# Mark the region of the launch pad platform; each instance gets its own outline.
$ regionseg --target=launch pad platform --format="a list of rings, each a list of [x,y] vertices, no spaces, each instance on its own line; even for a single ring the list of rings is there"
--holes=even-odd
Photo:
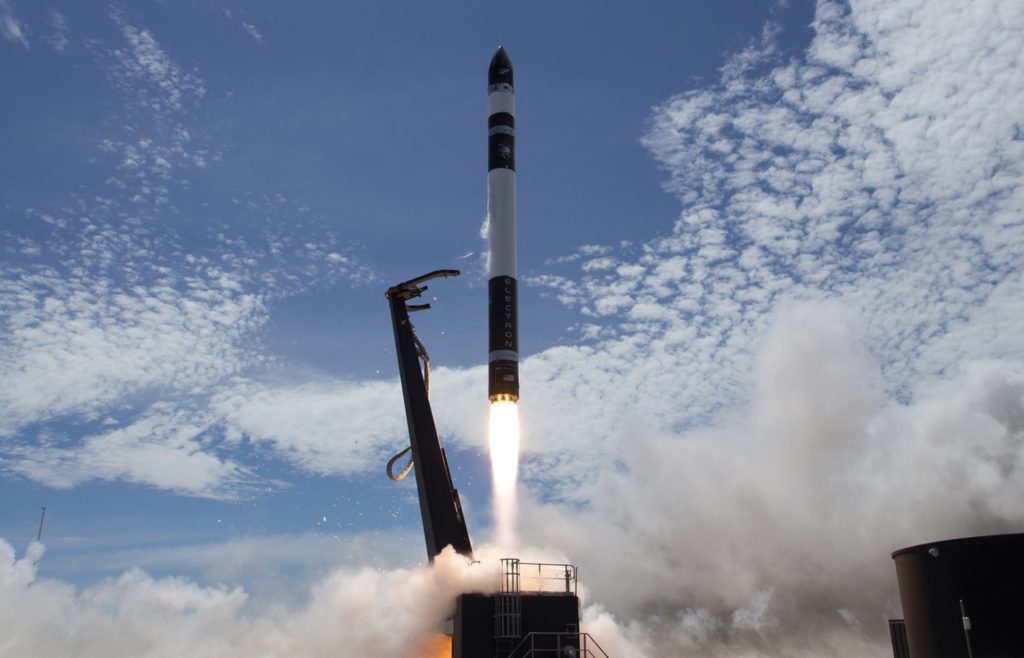
[[[590,636],[579,631],[579,600],[577,590],[577,568],[569,564],[525,563],[513,558],[502,559],[502,579],[499,592],[491,594],[472,593],[460,595],[457,600],[453,624],[452,658],[608,658],[606,654]]]

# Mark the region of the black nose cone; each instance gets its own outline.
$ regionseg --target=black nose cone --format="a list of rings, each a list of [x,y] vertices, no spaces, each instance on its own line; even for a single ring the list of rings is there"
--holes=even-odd
[[[493,90],[497,88],[510,89],[513,87],[513,74],[511,62],[506,52],[503,47],[499,47],[494,55],[490,64],[488,75],[488,84],[489,90]]]

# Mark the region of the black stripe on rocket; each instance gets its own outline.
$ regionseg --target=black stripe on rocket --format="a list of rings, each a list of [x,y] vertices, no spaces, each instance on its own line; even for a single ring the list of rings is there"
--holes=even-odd
[[[488,122],[488,171],[501,168],[515,170],[515,135],[514,118],[510,113],[501,112],[490,115]]]

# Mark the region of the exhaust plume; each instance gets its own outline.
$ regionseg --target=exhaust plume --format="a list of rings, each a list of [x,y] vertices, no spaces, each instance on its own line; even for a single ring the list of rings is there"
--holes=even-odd
[[[516,497],[520,444],[520,429],[517,403],[508,401],[501,401],[490,404],[489,441],[493,483],[493,498],[495,529],[495,540],[498,546],[507,551],[516,549],[517,502]]]

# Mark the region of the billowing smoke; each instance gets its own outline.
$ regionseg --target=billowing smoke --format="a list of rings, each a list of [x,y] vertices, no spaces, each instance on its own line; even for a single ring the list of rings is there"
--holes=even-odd
[[[57,580],[36,578],[37,565],[43,554],[43,546],[34,542],[19,560],[10,544],[0,540],[0,626],[5,632],[0,644],[0,657],[75,656],[82,658],[189,656],[197,658],[295,656],[393,656],[399,658],[425,658],[458,592],[493,591],[497,582],[497,571],[489,566],[494,559],[472,565],[449,549],[429,567],[380,571],[369,569],[336,571],[310,587],[306,602],[292,609],[270,602],[253,600],[240,587],[204,586],[179,578],[155,578],[137,569],[82,590]]]
[[[199,658],[270,657],[352,657],[437,658],[450,654],[450,641],[441,632],[459,593],[496,591],[499,579],[499,548],[479,546],[475,563],[447,548],[431,565],[405,569],[339,569],[309,586],[304,602],[293,606],[255,598],[238,586],[207,586],[179,577],[156,578],[137,568],[81,590],[61,580],[38,577],[37,569],[44,554],[44,545],[33,541],[20,558],[10,544],[0,538],[0,626],[6,633],[0,645],[0,657],[44,656],[94,658],[131,658],[186,655]],[[584,617],[603,640],[606,648],[618,656],[638,655],[621,635],[614,619],[597,606],[585,608]],[[528,560],[565,559],[549,549],[527,549],[521,554]]]
[[[883,396],[878,367],[859,345],[856,320],[837,304],[796,305],[780,312],[756,366],[755,389],[748,407],[714,427],[674,436],[639,429],[623,432],[619,468],[606,468],[586,509],[534,501],[523,510],[524,541],[559,547],[581,565],[580,578],[601,608],[590,609],[590,621],[605,635],[633,645],[628,655],[831,656],[879,656],[888,651],[886,618],[901,616],[890,552],[903,546],[951,537],[1021,530],[1024,518],[1024,372],[1008,363],[976,363],[923,393],[908,405]]]

